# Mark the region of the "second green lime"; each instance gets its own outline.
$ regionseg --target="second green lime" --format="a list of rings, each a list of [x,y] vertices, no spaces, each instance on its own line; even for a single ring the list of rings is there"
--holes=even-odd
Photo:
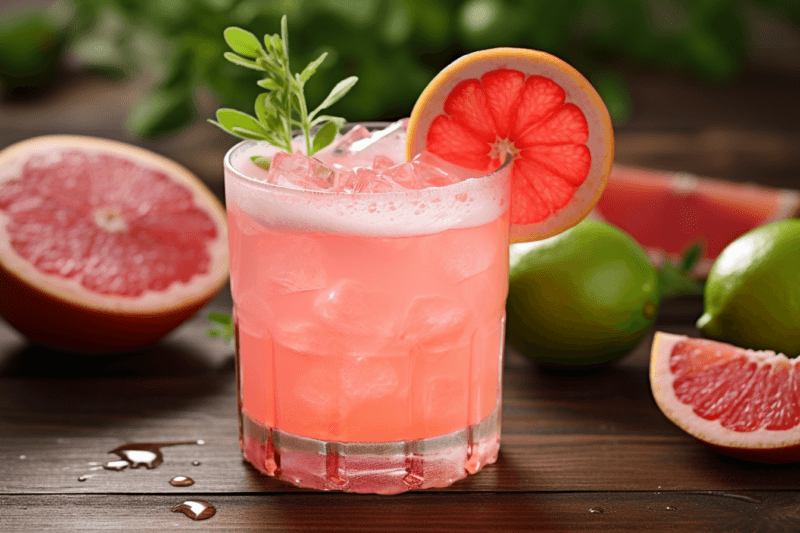
[[[705,291],[705,311],[697,323],[704,335],[751,349],[768,349],[783,353],[790,357],[800,355],[800,219],[790,219],[759,227],[738,238],[724,249],[710,271]]]
[[[578,366],[597,365],[617,360],[631,351],[648,332],[658,315],[659,286],[657,273],[639,244],[623,231],[604,223],[593,220],[585,220],[576,226],[554,237],[540,241],[512,245],[510,252],[510,281],[507,305],[507,339],[512,346],[536,362],[552,366]]]

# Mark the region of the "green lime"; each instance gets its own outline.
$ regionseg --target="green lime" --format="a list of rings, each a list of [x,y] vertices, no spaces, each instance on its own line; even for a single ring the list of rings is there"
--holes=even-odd
[[[755,229],[738,238],[725,248],[712,267],[705,288],[705,309],[697,324],[705,336],[752,349],[768,349],[783,353],[791,357],[800,355],[800,219],[790,219],[769,224]]]
[[[507,339],[513,347],[537,362],[553,366],[597,365],[617,360],[631,351],[647,333],[658,314],[659,284],[656,271],[637,242],[624,232],[612,226],[593,220],[586,220],[559,235],[541,241],[512,245],[510,251],[510,281],[507,305]]]

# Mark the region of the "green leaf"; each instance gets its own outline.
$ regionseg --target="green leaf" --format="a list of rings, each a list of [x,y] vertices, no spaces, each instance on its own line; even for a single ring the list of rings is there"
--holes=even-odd
[[[210,312],[207,316],[207,320],[223,325],[231,325],[233,321],[232,319],[232,315],[225,313],[214,312]]]
[[[224,30],[223,36],[225,40],[231,49],[237,53],[246,57],[255,58],[261,57],[265,53],[258,40],[255,35],[243,29],[236,27],[229,27]]]
[[[261,156],[260,154],[255,156],[251,156],[251,161],[258,166],[266,170],[269,170],[271,165],[272,159],[271,157]]]
[[[271,47],[277,61],[280,65],[285,66],[288,57],[285,52],[283,47],[283,43],[279,35],[276,34],[271,37]]]
[[[317,112],[328,107],[329,107],[338,101],[349,92],[359,79],[355,76],[352,76],[341,81],[335,86],[324,100],[310,116],[315,116]]]
[[[311,155],[332,143],[339,131],[339,126],[336,122],[330,121],[321,127],[314,136],[312,146],[312,150]]]
[[[306,83],[311,76],[315,73],[319,66],[323,63],[329,53],[325,52],[319,57],[308,65],[299,75],[299,79],[300,83]]]
[[[244,139],[253,140],[268,140],[266,135],[262,133],[252,131],[241,127],[236,126],[231,128],[230,132],[235,135]]]
[[[275,91],[280,89],[280,87],[275,80],[269,78],[265,78],[256,82],[258,86],[262,87],[262,88]]]
[[[700,258],[702,254],[703,247],[701,243],[697,243],[686,251],[679,267],[682,272],[690,272],[693,267],[697,262]]]
[[[237,65],[245,67],[251,69],[261,71],[266,70],[258,62],[252,61],[241,57],[231,52],[225,52],[223,55],[225,59]]]
[[[702,249],[700,245],[695,245],[686,252],[678,267],[666,259],[660,269],[658,275],[661,299],[670,298],[680,296],[698,296],[703,294],[704,287],[702,283],[692,278],[690,270],[699,257]]]
[[[232,317],[230,314],[212,312],[207,315],[207,318],[215,327],[205,330],[205,335],[211,338],[222,338],[228,342],[232,342],[234,335],[234,329]]]
[[[346,122],[346,119],[340,117],[336,117],[327,115],[320,115],[313,120],[310,124],[313,126],[321,123],[330,121],[331,122],[335,122],[339,127],[340,130]]]
[[[255,111],[257,119],[263,124],[267,124],[271,114],[276,114],[276,110],[268,104],[269,93],[260,93],[256,99],[255,106]]]
[[[252,132],[264,136],[267,132],[257,119],[249,115],[233,109],[224,108],[217,110],[216,117],[219,123],[227,130],[232,131],[236,128]]]
[[[281,20],[281,38],[284,57],[285,57],[288,65],[289,52],[288,33],[288,20],[286,15],[284,14]]]

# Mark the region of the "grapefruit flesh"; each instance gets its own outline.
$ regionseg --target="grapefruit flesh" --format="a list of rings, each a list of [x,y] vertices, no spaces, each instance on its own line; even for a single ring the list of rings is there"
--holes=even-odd
[[[688,174],[660,172],[615,165],[612,171],[607,186],[594,211],[594,215],[622,229],[633,236],[646,250],[657,267],[666,258],[676,262],[689,246],[701,241],[704,249],[703,255],[694,272],[700,276],[706,276],[714,261],[728,244],[751,229],[775,221],[795,216],[800,210],[800,191],[787,190],[694,177]]]
[[[613,133],[610,118],[602,101],[588,81],[573,68],[554,56],[538,51],[510,48],[498,48],[473,53],[459,59],[439,73],[420,96],[409,119],[407,154],[409,160],[422,151],[428,151],[456,165],[489,173],[499,168],[506,158],[511,158],[511,241],[516,242],[544,239],[575,225],[589,213],[603,191],[613,160]]]
[[[650,375],[653,394],[660,409],[671,421],[702,442],[721,452],[732,456],[756,461],[777,463],[800,461],[800,361],[769,351],[754,351],[719,342],[657,332],[652,346]]]
[[[0,304],[0,316],[34,341],[74,351],[109,352],[128,350],[151,344],[186,320],[213,296],[226,281],[228,272],[227,235],[224,208],[208,189],[186,169],[159,155],[122,143],[88,137],[50,136],[23,141],[0,152],[0,283],[5,288]]]

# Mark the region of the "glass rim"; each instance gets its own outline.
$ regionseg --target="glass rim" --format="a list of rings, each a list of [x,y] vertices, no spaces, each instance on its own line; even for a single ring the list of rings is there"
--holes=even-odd
[[[310,195],[314,196],[319,195],[333,197],[340,196],[350,198],[367,198],[416,196],[427,191],[439,191],[445,193],[452,189],[463,188],[465,183],[476,183],[500,173],[510,166],[513,157],[508,156],[498,168],[485,174],[443,186],[428,187],[421,189],[407,189],[379,192],[360,191],[356,192],[299,189],[269,183],[252,178],[235,168],[231,160],[233,154],[244,147],[259,143],[264,143],[268,141],[242,140],[230,148],[226,153],[223,160],[225,172],[229,172],[237,179],[242,180],[249,185],[271,192],[301,196]],[[393,124],[393,122],[383,121],[368,121],[364,122],[346,122],[341,131],[347,131],[360,124],[368,129],[381,129]]]

